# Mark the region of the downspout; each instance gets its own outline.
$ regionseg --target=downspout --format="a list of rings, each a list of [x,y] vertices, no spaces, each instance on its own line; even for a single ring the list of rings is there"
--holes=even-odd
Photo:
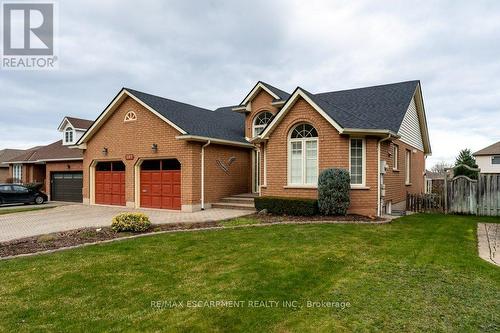
[[[205,148],[211,144],[211,142],[209,139],[206,144],[202,145],[201,150],[201,210],[204,210],[205,208],[205,195],[204,191],[205,173],[205,169],[204,167],[205,163],[204,152]]]
[[[382,139],[378,140],[377,155],[378,153],[377,161],[378,161],[377,186],[377,216],[381,216],[381,171],[380,167],[381,161],[381,151],[380,153],[381,147],[381,143],[390,139],[393,136],[389,133],[388,136]]]

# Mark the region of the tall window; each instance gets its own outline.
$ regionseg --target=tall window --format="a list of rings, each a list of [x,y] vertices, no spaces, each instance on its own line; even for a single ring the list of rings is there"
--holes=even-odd
[[[405,183],[407,184],[411,184],[411,152],[410,150],[406,150],[405,161]]]
[[[68,127],[65,131],[65,142],[68,143],[72,143],[73,141],[73,129],[70,127]]]
[[[274,115],[270,112],[266,111],[260,113],[255,117],[253,127],[253,135],[254,137],[260,134],[271,120],[273,116]]]
[[[316,129],[312,126],[308,124],[299,124],[291,132],[289,142],[289,184],[298,185],[316,185],[318,176],[318,135]]]
[[[16,183],[22,183],[22,164],[14,164],[13,167],[13,182]]]
[[[365,158],[365,154],[364,139],[360,138],[351,138],[350,143],[350,166],[351,184],[361,186],[365,184],[365,172],[364,168]]]
[[[394,170],[398,170],[399,168],[399,146],[395,144],[393,144],[393,168]]]

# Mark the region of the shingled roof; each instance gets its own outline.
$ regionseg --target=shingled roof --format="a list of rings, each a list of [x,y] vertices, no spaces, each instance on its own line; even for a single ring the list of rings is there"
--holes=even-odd
[[[85,119],[70,117],[65,117],[75,128],[82,129],[86,129],[90,128],[93,123],[93,121]]]
[[[290,94],[271,85],[267,83],[260,81],[263,85],[264,85],[275,94],[282,100],[285,100],[289,98]]]
[[[25,153],[26,151],[27,150],[15,149],[2,149],[4,150],[0,150],[0,168],[3,167],[8,168],[8,164],[4,164],[4,163],[9,161],[17,156],[18,156]]]
[[[141,92],[134,89],[124,88],[129,92],[189,134],[194,135],[220,139],[245,143],[249,143],[245,139],[244,123],[245,115],[233,112],[229,107],[220,108],[215,111],[172,100]]]
[[[479,156],[496,155],[500,155],[500,141],[478,151],[473,154],[475,156]]]
[[[340,125],[345,128],[376,129],[387,129],[397,133],[420,81],[408,81],[403,82],[369,87],[315,94],[311,97],[326,113]]]
[[[27,151],[20,155],[16,156],[9,160],[10,163],[18,162],[27,163],[31,163],[48,161],[53,160],[78,159],[83,158],[83,154],[81,150],[77,149],[72,149],[67,146],[62,145],[62,140]]]
[[[313,94],[299,87],[291,94],[261,81],[256,84],[245,100],[260,87],[264,87],[284,101],[289,102],[292,95],[299,90],[305,94],[338,125],[343,129],[356,130],[376,130],[382,132],[398,133],[410,103],[421,82],[415,80],[369,87]],[[143,103],[176,128],[186,137],[194,136],[217,139],[247,144],[244,125],[245,115],[239,112],[235,112],[235,108],[241,108],[242,103],[238,105],[219,108],[213,111],[208,109],[157,96],[128,88],[123,88],[122,90],[98,118],[99,123],[94,124],[80,140],[78,144],[86,142],[99,127],[100,122],[106,119],[106,113],[127,93]]]

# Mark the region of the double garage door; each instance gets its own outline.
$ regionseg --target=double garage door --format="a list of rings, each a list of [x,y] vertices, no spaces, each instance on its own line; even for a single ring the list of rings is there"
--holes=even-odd
[[[146,208],[174,209],[177,210],[181,209],[181,178],[180,163],[176,160],[170,159],[168,160],[148,160],[143,162],[141,166],[140,179],[140,206]],[[95,203],[99,204],[124,206],[126,202],[125,195],[125,165],[121,162],[99,162],[96,167],[95,178]]]
[[[55,201],[78,202],[82,202],[83,175],[82,172],[53,172],[51,175],[51,200]]]

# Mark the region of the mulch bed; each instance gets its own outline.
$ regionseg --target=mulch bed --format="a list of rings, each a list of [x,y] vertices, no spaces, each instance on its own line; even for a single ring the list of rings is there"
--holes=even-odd
[[[115,239],[136,235],[166,231],[194,229],[219,227],[218,222],[205,222],[203,223],[183,223],[171,224],[153,225],[146,231],[137,233],[125,232],[114,232],[111,227],[89,228],[85,228],[30,237],[0,243],[0,258],[17,255],[33,253],[90,243]]]
[[[254,218],[259,220],[263,223],[295,222],[323,222],[327,221],[350,222],[374,222],[385,221],[384,219],[376,217],[372,218],[364,216],[351,214],[352,215],[340,216],[324,216],[320,215],[312,216],[291,216],[283,215],[261,214],[258,213],[251,215],[245,217]]]

